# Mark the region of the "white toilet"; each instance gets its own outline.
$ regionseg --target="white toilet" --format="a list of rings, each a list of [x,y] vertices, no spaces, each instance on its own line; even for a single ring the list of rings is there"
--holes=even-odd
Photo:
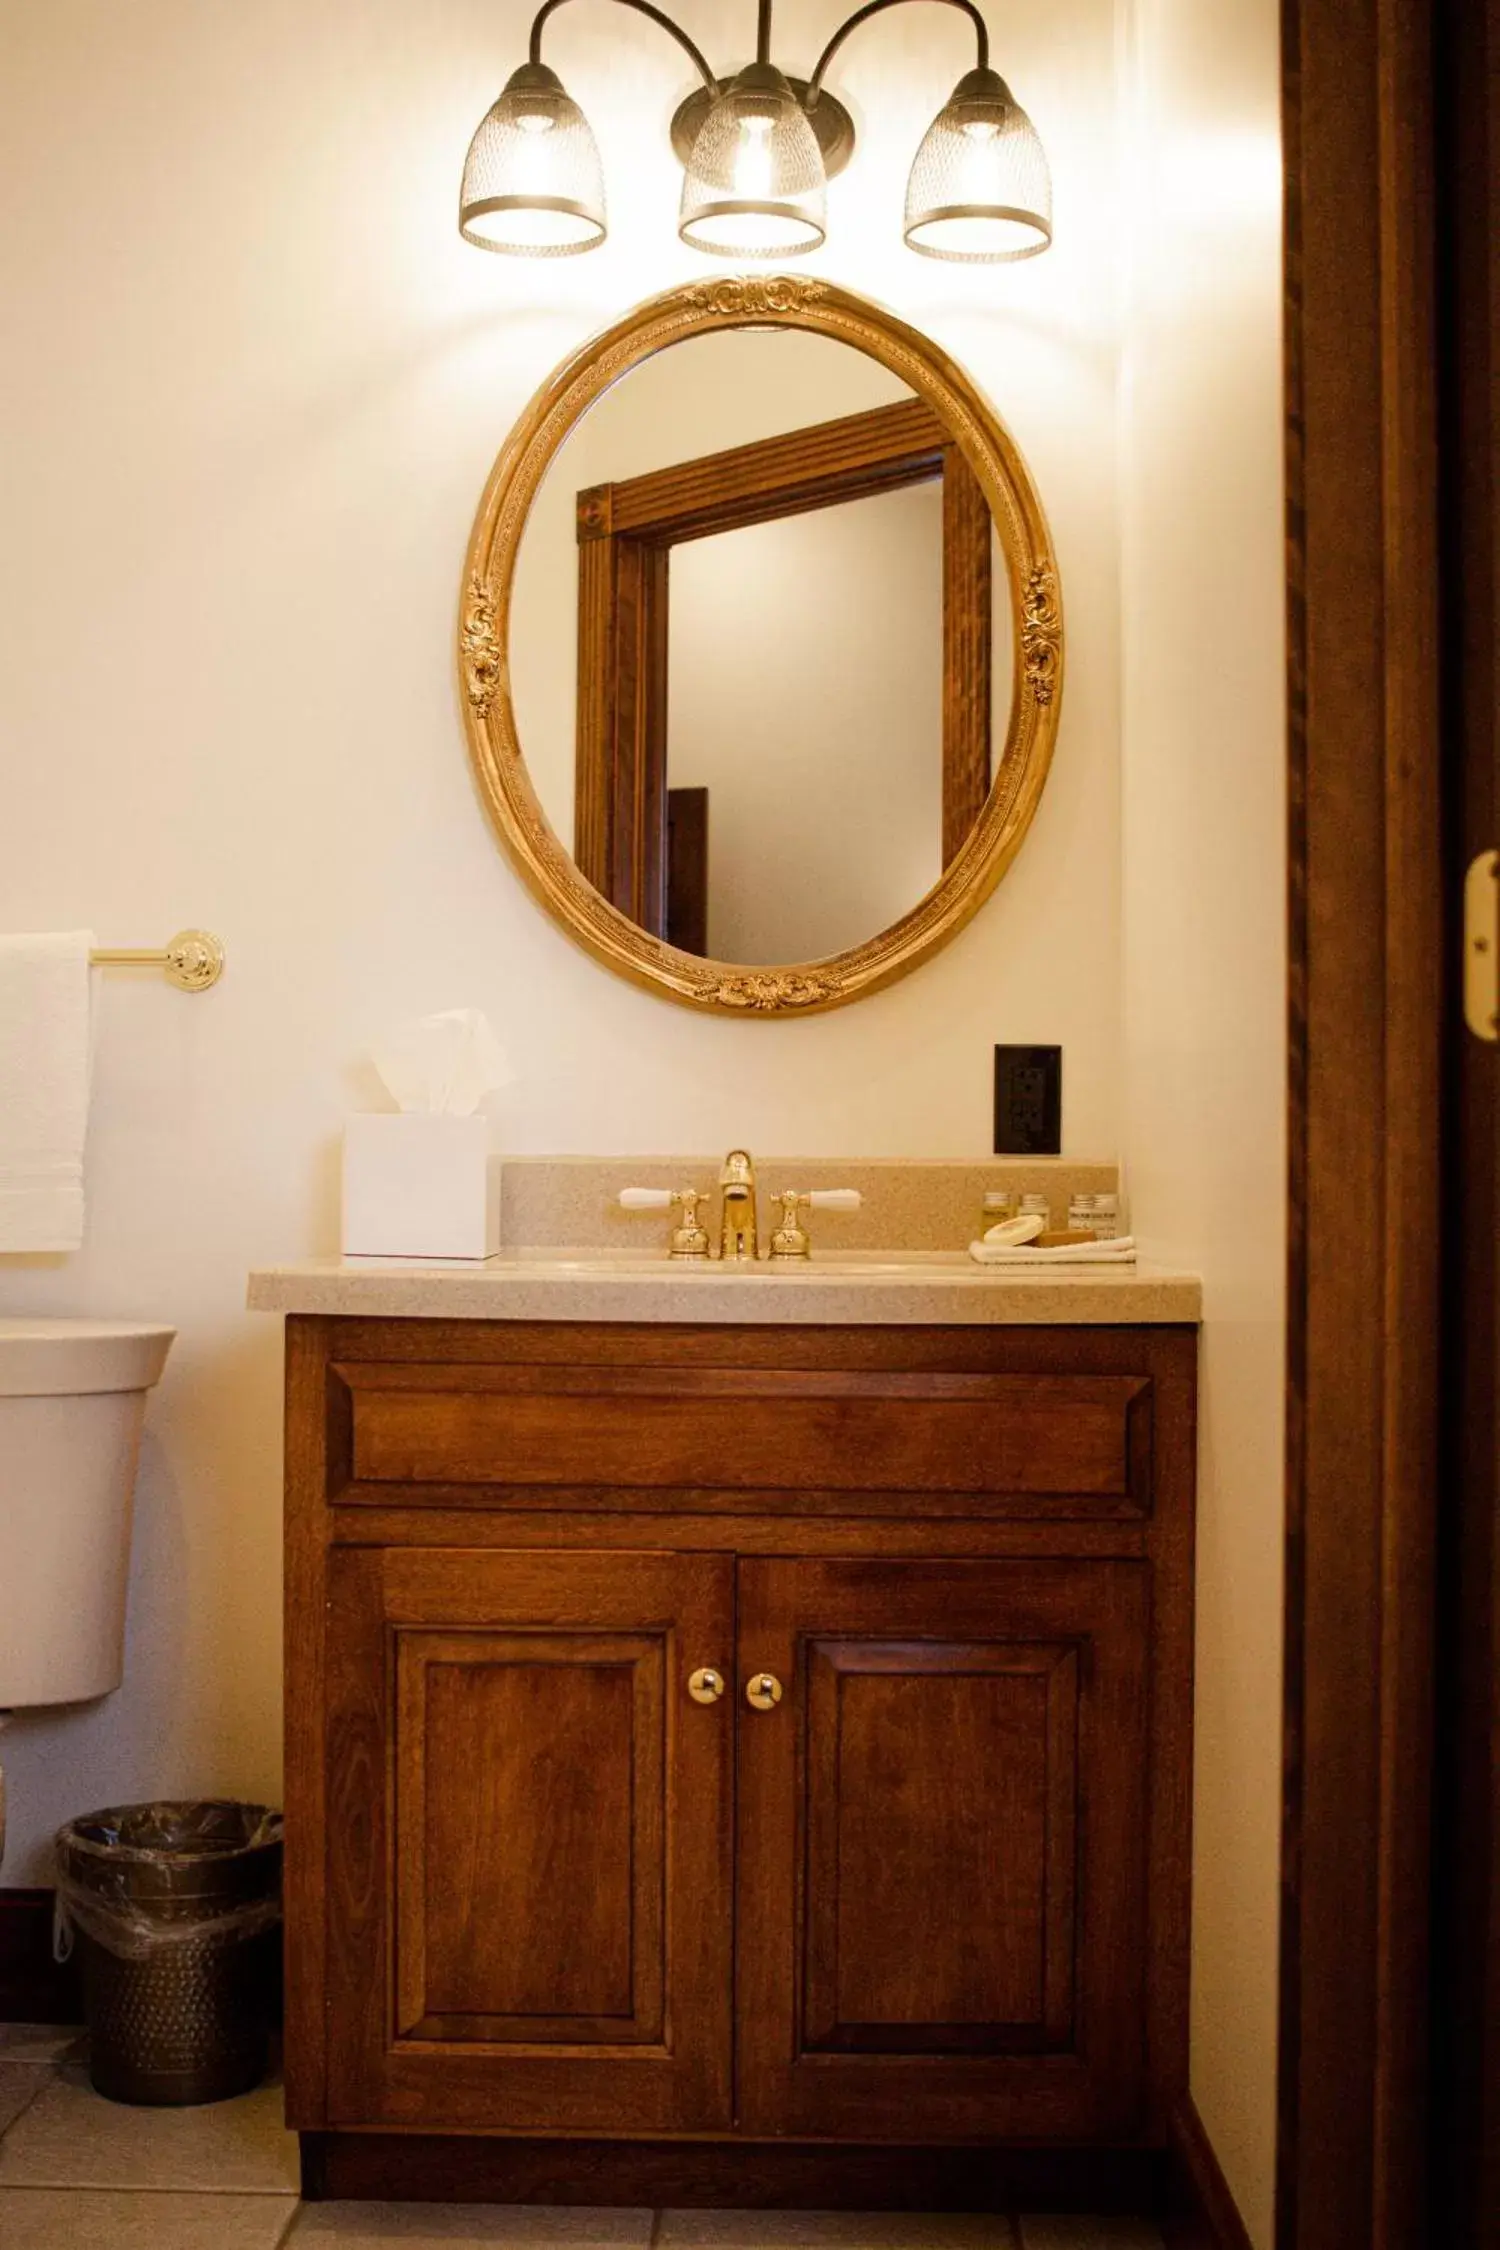
[[[147,1390],[159,1380],[176,1330],[127,1322],[0,1319],[0,1712],[36,1705],[78,1702],[104,1695],[121,1683],[133,1495]]]

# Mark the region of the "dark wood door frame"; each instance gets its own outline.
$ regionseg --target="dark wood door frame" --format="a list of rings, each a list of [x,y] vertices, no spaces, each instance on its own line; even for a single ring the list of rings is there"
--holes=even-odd
[[[1500,1548],[1500,1055],[1450,1009],[1446,1049],[1448,1117],[1444,1157],[1447,1373],[1443,1422],[1434,1909],[1433,2241],[1494,2244],[1500,2235]],[[1437,135],[1448,157],[1439,186],[1443,541],[1446,752],[1451,766],[1447,850],[1448,959],[1466,958],[1461,902],[1471,861],[1500,843],[1500,0],[1438,0]]]
[[[575,780],[574,857],[582,875],[641,928],[660,936],[666,931],[667,686],[670,552],[676,544],[942,479],[942,866],[947,867],[967,839],[991,788],[992,536],[989,505],[979,481],[940,418],[922,400],[910,399],[579,491],[575,504],[579,560],[578,697]]]
[[[1286,1731],[1278,2244],[1281,2250],[1414,2250],[1425,2241],[1428,1918],[1439,1327],[1439,1090],[1443,979],[1431,16],[1428,0],[1287,0],[1283,21],[1286,149],[1291,925]]]

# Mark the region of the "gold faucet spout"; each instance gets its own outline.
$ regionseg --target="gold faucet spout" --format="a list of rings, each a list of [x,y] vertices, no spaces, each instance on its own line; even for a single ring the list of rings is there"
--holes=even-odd
[[[721,1203],[720,1253],[721,1259],[754,1260],[759,1254],[755,1166],[749,1152],[738,1148],[727,1155],[720,1173]]]

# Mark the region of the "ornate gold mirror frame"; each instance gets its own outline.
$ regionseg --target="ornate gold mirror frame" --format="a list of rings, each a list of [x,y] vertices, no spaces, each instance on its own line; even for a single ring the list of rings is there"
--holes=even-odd
[[[468,550],[458,631],[461,693],[470,751],[481,793],[501,841],[533,893],[578,942],[608,967],[683,1005],[729,1014],[800,1015],[840,1006],[894,981],[955,935],[989,895],[1020,849],[1046,781],[1057,727],[1063,671],[1063,626],[1056,572],[1042,507],[1019,451],[992,409],[959,367],[925,337],[866,300],[821,280],[778,276],[713,278],[646,301],[567,360],[537,394],[501,451],[487,482]],[[509,611],[519,548],[534,497],[554,456],[581,416],[615,380],[659,350],[700,332],[746,326],[786,326],[823,334],[863,350],[905,381],[941,417],[978,479],[995,520],[1012,596],[1014,657],[1011,715],[993,786],[966,842],[930,891],[901,919],[860,946],[806,965],[744,966],[684,953],[638,927],[586,882],[540,809],[518,737],[507,662]]]

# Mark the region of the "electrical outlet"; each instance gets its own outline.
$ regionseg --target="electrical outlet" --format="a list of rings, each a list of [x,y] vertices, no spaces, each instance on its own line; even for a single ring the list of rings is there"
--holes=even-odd
[[[995,1046],[994,1154],[1014,1155],[1056,1155],[1061,1153],[1061,1083],[1062,1049],[1058,1046]]]

